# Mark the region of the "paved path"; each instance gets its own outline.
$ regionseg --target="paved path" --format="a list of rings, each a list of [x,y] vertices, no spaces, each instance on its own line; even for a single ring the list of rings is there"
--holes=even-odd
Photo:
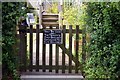
[[[83,77],[79,75],[23,75],[22,77],[21,75],[21,80],[83,80]]]

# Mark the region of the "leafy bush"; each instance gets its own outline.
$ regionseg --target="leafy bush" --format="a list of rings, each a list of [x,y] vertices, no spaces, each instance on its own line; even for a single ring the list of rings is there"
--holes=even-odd
[[[3,3],[2,4],[2,45],[3,43],[2,48],[2,55],[3,71],[2,69],[3,75],[3,80],[19,80],[19,78],[17,70],[17,60],[16,55],[17,55],[16,53],[17,49],[14,45],[16,44],[16,40],[17,40],[15,35],[16,33],[16,22],[21,15],[24,15],[24,12],[26,11],[22,10],[23,5],[24,7],[25,5],[24,3],[14,2],[5,2]]]
[[[120,67],[119,69],[120,63],[120,2],[103,2],[101,3],[88,3],[87,9],[88,17],[88,24],[87,31],[89,32],[90,38],[90,42],[88,52],[89,57],[86,62],[85,69],[86,77],[89,78],[119,78],[120,76]]]
[[[86,14],[85,9],[86,11],[86,5],[82,4],[81,6],[79,5],[70,5],[69,8],[64,5],[64,11],[63,15],[64,19],[63,24],[66,25],[72,25],[74,26],[79,25],[81,29],[82,27],[85,23],[84,18],[85,20]]]

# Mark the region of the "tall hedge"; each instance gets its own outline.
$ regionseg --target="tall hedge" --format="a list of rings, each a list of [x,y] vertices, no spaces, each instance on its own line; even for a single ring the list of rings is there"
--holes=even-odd
[[[87,20],[88,25],[87,30],[89,34],[90,38],[90,41],[87,55],[89,55],[89,57],[87,59],[85,67],[86,78],[116,78],[120,77],[120,2],[103,2],[99,3],[96,2],[92,3],[88,3],[87,9],[87,13],[88,17]]]
[[[25,11],[21,8],[25,6],[25,3],[15,2],[5,2],[3,3],[2,4],[2,61],[3,65],[2,67],[3,71],[2,69],[3,75],[2,73],[3,77],[2,80],[19,80],[19,78],[17,69],[18,61],[17,63],[18,59],[17,61],[18,58],[16,57],[17,53],[17,47],[14,47],[15,43],[16,45],[16,39],[17,41],[16,35],[15,37],[16,31],[17,21],[19,17],[24,15],[25,13]]]

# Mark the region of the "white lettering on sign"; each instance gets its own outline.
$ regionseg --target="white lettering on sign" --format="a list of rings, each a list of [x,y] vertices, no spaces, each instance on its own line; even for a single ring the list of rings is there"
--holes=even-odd
[[[62,30],[44,30],[44,44],[62,44]]]

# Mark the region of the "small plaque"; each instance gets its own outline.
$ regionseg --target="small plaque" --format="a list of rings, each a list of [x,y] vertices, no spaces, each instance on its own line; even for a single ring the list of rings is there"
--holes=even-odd
[[[62,44],[62,30],[44,30],[44,44]]]

